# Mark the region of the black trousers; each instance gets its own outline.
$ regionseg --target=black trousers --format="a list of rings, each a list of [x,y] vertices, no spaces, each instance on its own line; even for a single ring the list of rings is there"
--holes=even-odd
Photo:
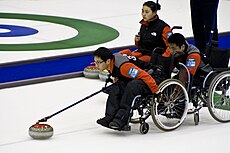
[[[214,16],[217,13],[216,10],[218,3],[217,5],[217,0],[190,0],[191,16],[192,26],[195,44],[196,47],[203,53],[205,53],[205,50],[207,42],[209,42],[210,37],[210,33],[212,28]],[[217,42],[218,42],[218,35],[217,22],[217,18],[216,18],[214,26],[214,31],[212,40],[214,40]],[[216,45],[217,46],[219,44],[216,44]]]
[[[128,82],[124,82],[119,80],[110,88],[106,106],[106,110],[105,114],[107,118],[110,118],[110,122],[112,121],[117,122],[122,128],[126,123],[127,125],[128,121],[130,114],[132,103],[135,96],[140,95],[148,95],[152,93],[146,84],[141,80],[133,80]]]

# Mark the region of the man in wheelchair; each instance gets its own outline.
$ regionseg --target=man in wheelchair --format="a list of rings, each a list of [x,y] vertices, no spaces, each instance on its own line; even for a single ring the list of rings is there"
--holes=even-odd
[[[230,122],[229,113],[230,107],[228,106],[229,102],[230,80],[230,68],[228,68],[229,53],[229,49],[210,48],[210,50],[207,50],[211,53],[206,55],[208,59],[208,63],[204,63],[201,59],[200,54],[198,49],[192,45],[186,43],[184,37],[180,34],[172,34],[168,39],[168,43],[170,50],[170,54],[174,56],[174,64],[177,64],[179,62],[183,63],[187,67],[181,70],[180,68],[180,73],[176,76],[187,88],[188,95],[192,102],[195,109],[192,113],[194,113],[194,120],[196,125],[198,124],[199,120],[198,112],[201,107],[207,106],[209,111],[213,118],[220,122]],[[186,72],[186,68],[188,71]]]
[[[200,51],[194,45],[190,44],[188,44],[185,38],[182,34],[178,33],[173,33],[168,39],[168,43],[170,50],[170,54],[174,59],[174,60],[173,64],[180,70],[178,74],[175,76],[173,77],[179,79],[187,88],[189,93],[190,93],[192,84],[193,84],[193,79],[200,65],[201,61]],[[188,73],[185,68],[178,66],[178,64],[179,62],[184,64],[186,67],[188,71]]]
[[[170,53],[165,54],[168,55],[172,55],[170,56],[174,57],[174,66],[178,66],[178,64],[179,62],[185,64],[186,68],[187,67],[190,74],[190,75],[194,76],[200,64],[201,60],[200,52],[194,45],[190,44],[188,44],[185,38],[182,34],[177,33],[173,33],[168,39],[168,44],[170,49]],[[186,86],[186,80],[188,80],[188,75],[187,75],[185,70],[181,70],[179,74],[178,79],[184,83]],[[178,69],[180,69],[179,67]]]
[[[185,38],[182,34],[178,33],[173,33],[175,34],[170,35],[167,42],[169,47],[169,51],[166,51],[163,55],[163,57],[158,57],[160,56],[155,54],[158,52],[154,53],[153,53],[151,62],[155,64],[157,64],[164,65],[165,69],[169,72],[164,72],[170,76],[171,78],[172,70],[176,67],[181,71],[172,77],[175,78],[181,81],[184,85],[185,86],[189,88],[190,84],[191,86],[191,81],[189,81],[189,78],[193,78],[200,64],[201,59],[200,52],[196,47],[191,44],[188,44]],[[163,111],[167,108],[161,103],[159,103],[158,107],[158,111]],[[172,93],[171,92],[170,99],[172,99],[175,95],[179,94],[177,89],[176,87]],[[175,114],[172,116],[174,117],[180,117],[182,113],[178,111],[175,116]],[[184,64],[185,67],[180,67],[179,62]],[[180,104],[181,105],[181,109],[185,108]],[[160,60],[164,61],[164,63],[163,64]],[[176,103],[176,101],[173,102]]]
[[[183,34],[175,33],[168,37],[168,43],[170,50],[169,52],[164,52],[163,56],[156,50],[152,53],[151,63],[155,65],[161,65],[166,71],[167,78],[171,78],[172,72],[171,74],[173,68],[176,67],[180,70],[179,73],[173,76],[173,79],[168,79],[164,81],[159,85],[159,89],[162,93],[161,101],[154,101],[154,99],[150,105],[151,109],[151,113],[153,120],[157,127],[165,131],[169,131],[175,129],[180,126],[184,119],[187,114],[189,98],[188,97],[188,90],[190,83],[189,78],[194,76],[197,70],[201,60],[200,53],[198,49],[194,46],[187,43]],[[141,105],[141,112],[138,107],[133,109],[137,109],[139,114],[141,117],[136,118],[132,117],[130,122],[135,123],[141,123],[140,129],[141,133],[145,133],[149,130],[147,125],[146,128],[141,128],[146,124],[143,120],[147,119],[143,115],[143,111],[142,109],[146,107]],[[143,104],[145,104],[146,98],[142,94],[140,99]],[[184,69],[181,69],[179,63],[182,63]],[[184,87],[188,87],[187,89]]]
[[[128,56],[117,53],[113,55],[110,50],[104,47],[99,47],[93,54],[95,63],[97,67],[102,71],[106,69],[110,72],[111,76],[112,76],[118,80],[109,88],[108,92],[109,95],[107,100],[105,113],[105,117],[97,120],[97,123],[105,127],[117,130],[128,130],[126,126],[129,119],[132,102],[135,96],[140,95],[147,95],[154,94],[157,96],[161,96],[158,89],[158,85],[161,81],[165,79],[164,74],[161,70],[161,68],[157,66],[153,66],[153,65],[140,60],[133,56]],[[150,70],[151,75],[146,71]]]

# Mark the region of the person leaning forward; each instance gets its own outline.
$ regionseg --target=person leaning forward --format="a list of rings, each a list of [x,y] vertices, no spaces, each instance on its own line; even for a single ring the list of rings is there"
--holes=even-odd
[[[117,130],[122,130],[126,124],[127,125],[130,113],[132,102],[136,95],[147,95],[154,94],[157,96],[161,95],[159,93],[158,84],[163,81],[164,75],[159,76],[156,75],[155,79],[145,70],[152,69],[153,71],[158,70],[158,67],[150,64],[146,62],[140,60],[133,56],[129,56],[120,54],[121,53],[112,54],[110,50],[104,47],[99,47],[93,54],[95,63],[97,67],[100,71],[108,70],[112,77],[118,78],[117,80],[110,88],[108,92],[109,95],[107,100],[105,113],[105,117],[97,120],[97,123],[105,127],[110,128]],[[151,73],[155,75],[157,73]]]

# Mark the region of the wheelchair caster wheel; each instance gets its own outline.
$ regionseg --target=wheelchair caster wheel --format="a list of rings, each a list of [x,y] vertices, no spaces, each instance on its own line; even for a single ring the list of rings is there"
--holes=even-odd
[[[194,115],[194,119],[195,125],[198,125],[199,123],[199,113],[195,113]]]
[[[149,129],[149,124],[144,122],[145,123],[141,123],[140,126],[140,132],[141,134],[145,134],[148,133]]]

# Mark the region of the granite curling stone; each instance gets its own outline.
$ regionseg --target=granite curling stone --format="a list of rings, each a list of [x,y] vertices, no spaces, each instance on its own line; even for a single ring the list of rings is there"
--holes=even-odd
[[[29,136],[30,136],[34,139],[48,139],[53,136],[54,130],[53,132],[53,128],[50,125],[46,124],[41,124],[37,123],[33,125],[29,128]]]
[[[88,67],[84,68],[83,73],[86,78],[94,79],[98,79],[99,77],[99,72],[100,72],[98,68],[95,66],[86,66]]]

